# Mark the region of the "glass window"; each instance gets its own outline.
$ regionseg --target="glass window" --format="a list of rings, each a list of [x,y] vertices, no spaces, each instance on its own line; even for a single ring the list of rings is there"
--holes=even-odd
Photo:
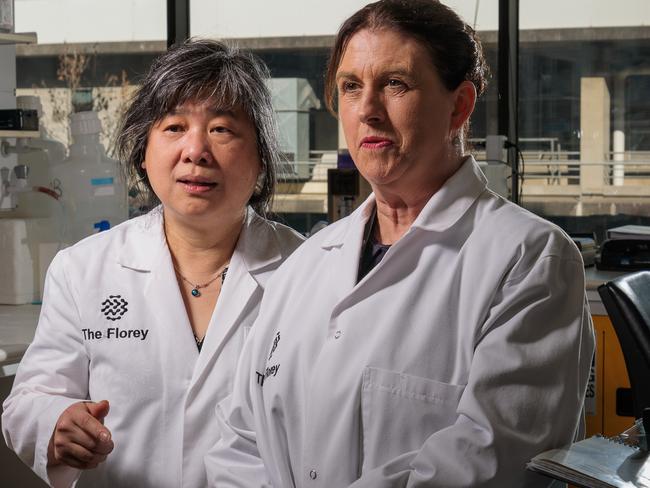
[[[570,232],[596,231],[601,239],[606,228],[625,223],[648,223],[650,194],[650,11],[645,0],[612,3],[605,0],[548,1],[520,0],[519,144],[523,158],[522,206],[559,223]],[[336,120],[324,107],[324,71],[336,30],[345,17],[365,4],[366,0],[310,2],[308,10],[300,0],[281,2],[228,2],[224,0],[192,0],[190,4],[190,30],[192,35],[227,39],[256,52],[269,66],[285,158],[275,211],[304,232],[328,215],[327,171],[335,166],[345,145]],[[43,104],[45,126],[52,136],[68,144],[67,116],[77,103],[90,103],[99,111],[105,126],[104,143],[110,150],[118,116],[129,94],[156,55],[166,48],[166,0],[122,0],[110,3],[63,0],[16,0],[16,30],[38,32],[39,44],[17,47],[17,94],[38,94]],[[493,76],[485,95],[478,103],[472,119],[471,140],[477,159],[486,162],[485,138],[497,134],[497,54],[498,0],[450,0],[446,2],[479,32]],[[508,167],[495,176],[507,182]]]
[[[111,2],[64,0],[15,0],[16,30],[22,32],[35,32],[39,38],[37,44],[19,45],[16,49],[16,96],[37,95],[43,108],[41,117],[46,136],[69,145],[71,141],[69,130],[69,115],[76,111],[92,109],[98,111],[103,127],[101,141],[111,156],[119,117],[140,76],[145,73],[154,57],[165,49],[166,29],[166,0],[119,0]]]
[[[522,0],[520,10],[520,68],[519,135],[524,161],[523,205],[574,233],[595,232],[601,241],[607,229],[624,224],[650,224],[650,96],[650,27],[650,10],[644,1],[609,2],[604,0],[572,2],[557,9],[549,8],[549,4]]]

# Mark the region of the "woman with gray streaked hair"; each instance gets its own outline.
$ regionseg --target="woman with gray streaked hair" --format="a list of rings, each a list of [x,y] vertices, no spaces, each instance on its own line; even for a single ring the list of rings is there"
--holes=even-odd
[[[220,436],[213,415],[215,405],[229,395],[238,357],[270,275],[302,241],[291,229],[264,219],[274,188],[274,169],[279,157],[271,99],[264,81],[269,72],[254,56],[212,40],[190,40],[157,58],[124,115],[118,142],[119,153],[131,174],[135,174],[151,200],[160,203],[154,210],[103,233],[92,236],[59,253],[49,268],[42,311],[35,338],[18,370],[12,392],[5,403],[2,424],[7,444],[44,480],[54,486],[76,486],[202,487],[207,484],[202,457]]]

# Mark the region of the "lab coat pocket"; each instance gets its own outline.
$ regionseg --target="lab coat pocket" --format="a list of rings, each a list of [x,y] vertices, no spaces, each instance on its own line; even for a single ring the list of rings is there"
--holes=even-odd
[[[402,454],[420,449],[428,437],[437,431],[454,423],[457,417],[457,407],[465,386],[444,383],[426,378],[367,366],[363,371],[361,401],[363,461],[362,472],[372,469]]]

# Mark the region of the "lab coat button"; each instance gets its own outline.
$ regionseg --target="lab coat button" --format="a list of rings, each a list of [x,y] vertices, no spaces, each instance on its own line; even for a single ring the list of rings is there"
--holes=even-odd
[[[310,478],[313,480],[315,480],[317,477],[317,471],[312,469],[309,474]]]
[[[335,340],[336,339],[339,339],[341,337],[342,333],[340,330],[337,330],[334,335]]]

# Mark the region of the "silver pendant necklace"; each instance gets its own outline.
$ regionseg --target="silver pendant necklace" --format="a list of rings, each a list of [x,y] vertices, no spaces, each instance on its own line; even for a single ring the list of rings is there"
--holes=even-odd
[[[207,282],[202,284],[196,284],[189,281],[186,277],[182,275],[175,265],[174,268],[176,272],[181,279],[187,283],[192,287],[191,294],[192,296],[197,298],[203,295],[200,290],[208,286],[221,277],[221,282],[223,286],[228,269],[228,262],[220,272],[219,272],[211,279]]]

